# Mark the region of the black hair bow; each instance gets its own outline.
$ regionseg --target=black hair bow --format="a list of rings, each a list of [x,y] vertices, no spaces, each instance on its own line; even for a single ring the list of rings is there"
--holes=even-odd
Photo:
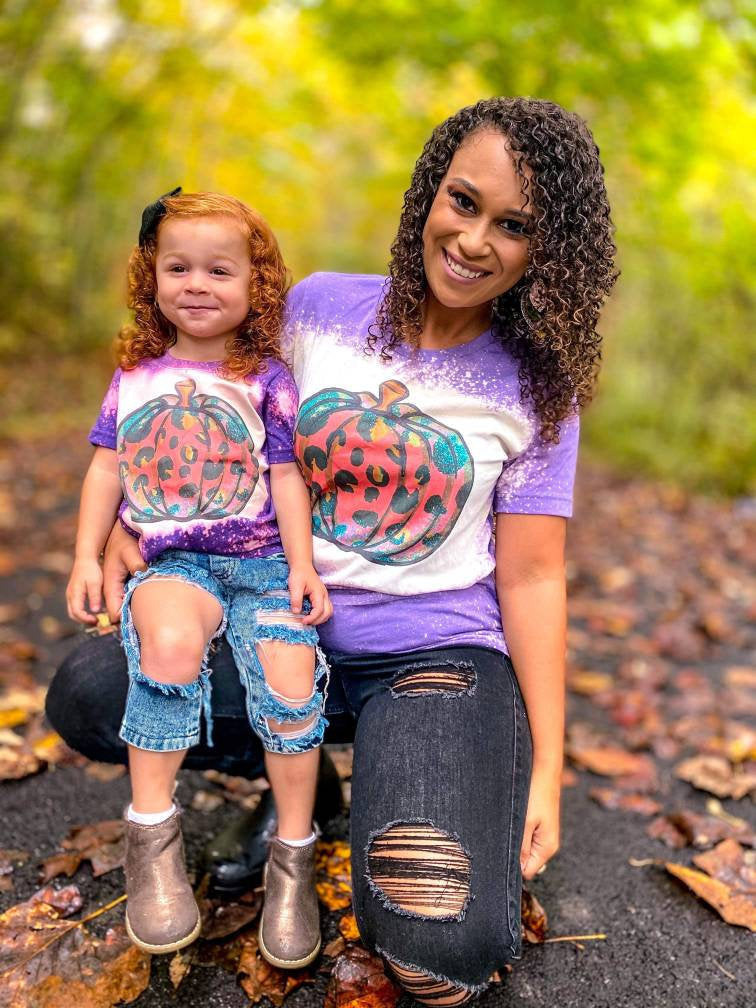
[[[155,237],[159,222],[166,213],[166,208],[163,202],[164,199],[179,195],[182,191],[182,187],[178,186],[170,192],[163,195],[159,199],[145,207],[142,213],[141,224],[138,241],[139,246],[144,247],[149,240]]]

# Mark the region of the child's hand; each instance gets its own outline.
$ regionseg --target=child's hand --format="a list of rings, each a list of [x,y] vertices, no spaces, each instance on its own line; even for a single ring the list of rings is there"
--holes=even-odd
[[[66,590],[66,597],[69,617],[85,624],[93,624],[97,622],[95,614],[100,611],[102,604],[102,591],[103,577],[99,562],[95,559],[76,559]]]
[[[308,625],[318,625],[329,619],[332,614],[333,608],[325,586],[318,576],[314,568],[310,565],[291,569],[288,581],[291,603],[291,612],[299,614],[302,609],[303,596],[308,596],[312,607],[311,612],[303,617],[303,622]]]

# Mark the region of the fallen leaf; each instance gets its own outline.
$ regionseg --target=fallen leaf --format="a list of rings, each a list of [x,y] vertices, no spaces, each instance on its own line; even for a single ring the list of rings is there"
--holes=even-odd
[[[673,849],[681,849],[688,845],[688,839],[685,833],[674,824],[667,815],[662,815],[653,820],[646,828],[646,832],[649,837],[660,840]]]
[[[387,977],[380,959],[371,955],[367,950],[357,945],[351,945],[336,959],[332,970],[324,1008],[393,1008],[402,993],[401,989]]]
[[[26,862],[30,856],[28,852],[14,849],[0,849],[0,891],[4,892],[8,892],[12,890],[13,886],[12,874],[16,867],[20,866]]]
[[[17,780],[39,772],[45,764],[29,750],[23,746],[23,740],[19,738],[18,743],[11,746],[6,744],[0,745],[0,780]]]
[[[649,776],[656,773],[653,763],[646,755],[630,752],[619,747],[611,745],[583,748],[570,744],[566,750],[571,760],[583,768],[598,774],[609,776],[632,775]]]
[[[722,841],[713,849],[693,857],[694,864],[718,880],[756,897],[756,851],[746,851],[735,839],[729,838]]]
[[[543,942],[548,928],[547,914],[535,895],[523,886],[521,896],[521,915],[523,936],[526,941],[533,944],[539,944]]]
[[[237,902],[226,902],[204,898],[199,899],[202,922],[201,937],[207,941],[213,941],[229,937],[242,929],[258,917],[262,904],[262,897],[260,892],[250,892],[248,896]]]
[[[89,917],[78,923],[62,919],[81,908],[82,901],[76,886],[56,891],[51,886],[41,890],[25,902],[12,907],[0,916],[0,1008],[108,1008],[119,1003],[133,1001],[149,984],[149,957],[130,942],[123,927],[110,929],[103,940],[93,936],[82,926]]]
[[[701,814],[688,810],[678,810],[668,815],[669,820],[685,836],[688,843],[699,848],[707,848],[727,838],[733,838],[746,845],[756,847],[756,834],[745,820],[739,820],[734,817],[728,819],[718,816]]]
[[[178,952],[171,960],[169,967],[169,976],[174,990],[177,990],[183,980],[190,971],[192,966],[191,951],[187,953]]]
[[[591,696],[601,693],[606,692],[612,688],[613,684],[613,680],[611,676],[605,673],[592,672],[588,671],[577,671],[568,675],[567,680],[567,688],[573,692],[584,695]]]
[[[40,713],[44,710],[44,703],[46,692],[46,688],[42,686],[35,686],[27,688],[17,687],[6,690],[0,695],[0,711],[19,710],[23,711],[28,715]]]
[[[4,603],[0,605],[0,623],[9,623],[17,621],[24,617],[26,610],[25,606],[15,603]]]
[[[700,871],[675,863],[664,863],[667,871],[685,883],[693,892],[712,906],[727,923],[745,927],[752,931],[756,931],[756,899],[753,893],[741,892],[727,884]]]
[[[120,778],[126,774],[126,767],[119,764],[115,764],[96,762],[88,762],[84,768],[84,772],[90,777],[101,782],[108,783]]]
[[[316,889],[321,902],[330,910],[346,909],[351,906],[351,865],[349,844],[342,841],[321,841],[316,846]]]
[[[236,974],[241,978],[241,986],[253,1004],[257,1004],[263,997],[268,998],[276,1008],[280,1008],[288,994],[303,984],[314,980],[313,976],[308,970],[288,971],[280,970],[266,962],[259,953],[256,936],[245,936]]]
[[[346,914],[339,920],[339,930],[341,934],[346,941],[360,941],[360,934],[354,914]]]
[[[259,803],[261,794],[270,787],[266,780],[260,779],[251,780],[226,774],[215,770],[205,770],[202,776],[221,787],[226,797],[248,811],[253,811]]]
[[[630,811],[645,816],[655,815],[660,812],[661,807],[659,803],[645,795],[636,793],[622,791],[610,788],[590,788],[589,795],[603,807],[612,810]]]
[[[26,723],[30,716],[28,712],[19,708],[13,708],[6,710],[0,710],[0,728],[13,728]]]
[[[191,802],[191,808],[196,811],[205,812],[212,812],[224,804],[225,799],[220,793],[203,790],[198,790],[194,795]]]
[[[716,755],[701,754],[682,761],[674,769],[675,776],[692,784],[696,787],[722,797],[729,797],[740,799],[756,789],[756,766],[748,763],[734,766],[726,758]]]
[[[40,880],[44,883],[59,874],[73,875],[83,860],[91,861],[93,876],[98,877],[124,865],[125,857],[124,820],[118,819],[80,826],[74,826],[62,842],[63,851],[56,854],[42,862]]]
[[[343,937],[339,935],[324,946],[323,951],[323,955],[330,958],[334,958],[343,952],[346,947],[346,942]]]

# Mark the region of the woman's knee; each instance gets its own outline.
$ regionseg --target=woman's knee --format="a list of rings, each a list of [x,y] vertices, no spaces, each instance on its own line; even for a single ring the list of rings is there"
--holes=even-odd
[[[117,735],[125,706],[128,684],[125,657],[116,634],[86,640],[66,657],[57,671],[49,687],[46,699],[46,715],[53,727],[70,747],[92,759],[120,763],[125,757],[125,748]]]
[[[461,1005],[486,986],[492,972],[513,957],[512,943],[501,918],[489,921],[471,890],[472,857],[456,836],[438,829],[428,821],[394,822],[370,834],[366,848],[353,866],[355,885],[355,909],[360,930],[366,942],[386,960],[399,983],[420,1002],[437,1005]]]

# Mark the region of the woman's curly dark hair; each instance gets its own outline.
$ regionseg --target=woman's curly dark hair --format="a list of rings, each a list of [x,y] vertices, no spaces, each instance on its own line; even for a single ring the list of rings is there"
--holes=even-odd
[[[128,306],[134,311],[134,322],[121,328],[116,343],[116,353],[122,368],[132,369],[145,359],[161,357],[176,341],[176,330],[158,308],[155,259],[160,230],[164,222],[171,219],[216,216],[230,217],[239,225],[247,238],[251,264],[249,291],[250,312],[228,345],[223,370],[228,377],[239,378],[262,371],[264,358],[281,359],[280,338],[285,298],[291,280],[272,230],[259,214],[237,199],[221,194],[200,192],[162,198],[166,211],[158,227],[156,236],[135,247],[130,257],[128,269]]]
[[[415,167],[410,187],[405,194],[398,234],[393,244],[388,281],[375,323],[369,328],[368,352],[374,352],[379,338],[382,359],[390,359],[392,347],[404,342],[417,346],[422,327],[426,280],[423,264],[423,229],[434,199],[457,148],[469,135],[482,130],[495,130],[506,136],[520,180],[524,204],[529,196],[534,217],[527,270],[515,286],[498,297],[492,305],[492,331],[518,362],[521,394],[532,401],[545,440],[558,441],[559,421],[591,401],[600,360],[600,337],[596,330],[600,309],[616,279],[610,212],[598,149],[584,121],[552,102],[522,98],[491,98],[462,109],[435,128]]]

